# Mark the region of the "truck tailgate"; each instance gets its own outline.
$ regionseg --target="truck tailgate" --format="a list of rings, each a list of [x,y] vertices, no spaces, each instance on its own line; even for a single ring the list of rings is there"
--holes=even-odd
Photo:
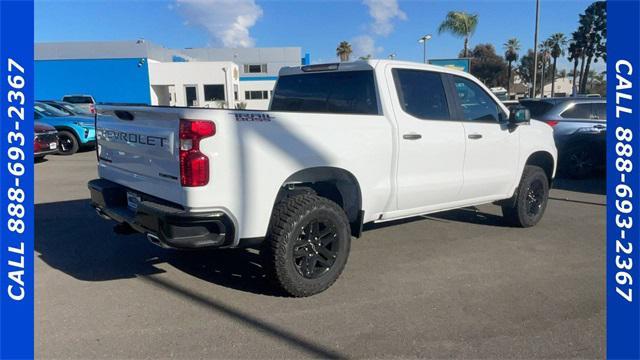
[[[99,160],[99,170],[101,176],[129,187],[157,196],[162,196],[171,201],[180,202],[180,177],[178,139],[180,113],[173,111],[163,111],[148,107],[125,107],[105,106],[100,109],[100,115],[97,120],[97,148]]]

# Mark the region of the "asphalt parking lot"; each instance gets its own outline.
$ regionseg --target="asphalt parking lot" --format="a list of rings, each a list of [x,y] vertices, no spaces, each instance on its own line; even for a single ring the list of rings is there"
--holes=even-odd
[[[42,358],[274,358],[605,358],[605,201],[603,180],[558,181],[541,224],[531,229],[504,228],[496,206],[457,210],[385,226],[370,226],[362,238],[354,240],[346,270],[336,284],[327,291],[311,298],[295,299],[276,296],[264,280],[254,252],[228,251],[201,253],[177,253],[151,245],[141,235],[117,236],[111,232],[112,224],[99,218],[89,206],[86,182],[96,176],[94,152],[87,152],[68,157],[49,156],[47,161],[36,164],[35,312],[36,354]]]

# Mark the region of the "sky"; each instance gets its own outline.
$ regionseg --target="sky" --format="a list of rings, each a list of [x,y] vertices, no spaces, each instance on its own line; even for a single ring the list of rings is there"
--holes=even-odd
[[[377,58],[385,58],[393,52],[399,60],[422,61],[422,45],[416,41],[424,34],[434,34],[427,46],[427,58],[456,58],[463,45],[463,40],[447,34],[438,34],[437,28],[449,11],[455,10],[478,14],[479,22],[476,31],[470,41],[470,47],[480,43],[492,43],[500,55],[504,52],[502,45],[508,38],[517,37],[522,45],[521,55],[534,46],[535,0],[482,0],[462,1],[427,0],[419,1],[383,0],[110,0],[35,0],[35,42],[63,41],[134,40],[142,38],[169,48],[202,47],[275,47],[290,46],[301,47],[303,53],[309,52],[313,63],[337,61],[335,50],[339,42],[345,40],[352,44],[355,56],[371,54]],[[541,0],[539,40],[557,32],[564,32],[568,38],[577,27],[579,14],[593,1],[575,0]],[[564,58],[559,63],[559,69],[572,67]],[[595,70],[604,71],[604,64],[598,63]]]

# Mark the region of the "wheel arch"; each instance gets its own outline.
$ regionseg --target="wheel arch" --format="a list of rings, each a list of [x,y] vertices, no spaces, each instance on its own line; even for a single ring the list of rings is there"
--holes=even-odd
[[[324,197],[338,204],[345,212],[350,223],[352,235],[359,237],[361,233],[364,214],[362,208],[362,194],[360,185],[356,177],[350,172],[342,168],[334,167],[323,166],[319,167],[313,167],[300,170],[289,176],[283,183],[277,195],[274,203],[274,207],[281,201],[287,197],[303,192],[313,192],[319,196]]]
[[[555,166],[556,162],[553,156],[550,152],[542,150],[543,151],[537,151],[529,155],[525,163],[525,166],[528,165],[538,166],[544,170],[549,182],[550,187],[554,178],[555,170]]]
[[[67,131],[71,133],[75,137],[79,144],[81,143],[80,141],[80,137],[77,131],[73,128],[69,126],[63,125],[55,125],[54,128],[58,131]]]

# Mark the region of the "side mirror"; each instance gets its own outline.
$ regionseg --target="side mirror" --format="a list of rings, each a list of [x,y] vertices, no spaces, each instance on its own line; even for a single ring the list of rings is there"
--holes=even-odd
[[[520,106],[510,106],[509,109],[509,115],[508,122],[513,125],[525,124],[530,122],[530,111],[526,107]]]

